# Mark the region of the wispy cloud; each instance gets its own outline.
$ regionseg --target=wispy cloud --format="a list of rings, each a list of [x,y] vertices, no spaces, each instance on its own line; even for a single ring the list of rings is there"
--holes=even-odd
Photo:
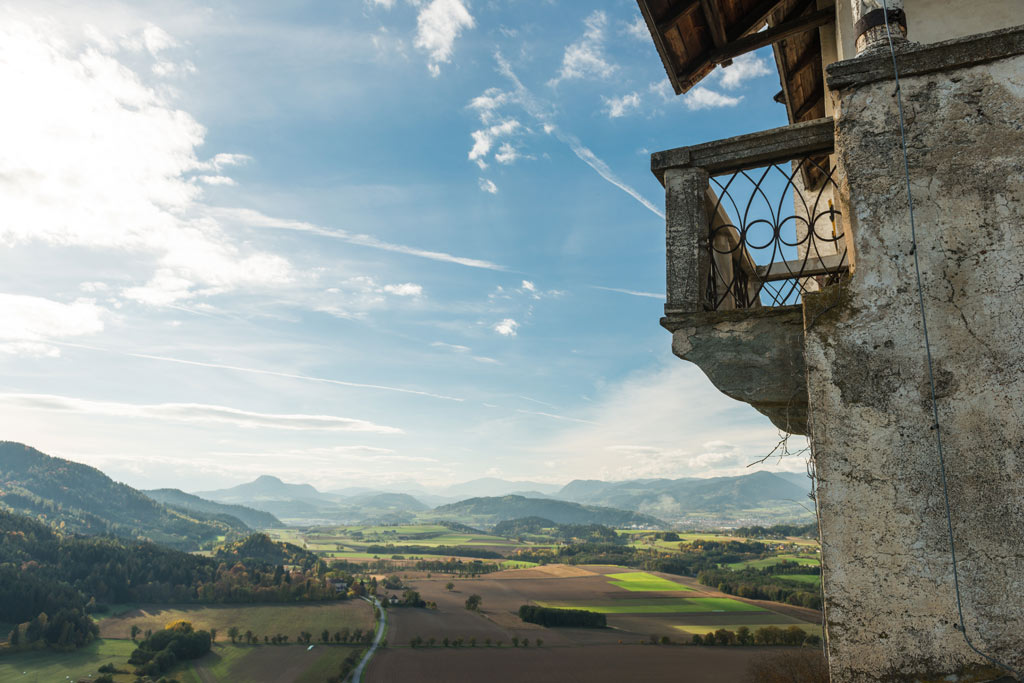
[[[489,194],[497,194],[499,190],[496,184],[492,180],[480,177],[478,180],[479,186],[482,191]]]
[[[221,423],[246,428],[262,428],[296,430],[312,430],[358,432],[369,432],[381,434],[401,434],[404,430],[359,419],[325,415],[281,414],[252,412],[224,406],[192,403],[133,404],[129,403],[90,400],[56,395],[7,393],[0,395],[0,404],[12,407],[112,417],[139,418],[194,423]]]
[[[739,104],[742,100],[744,96],[729,96],[710,89],[703,86],[697,86],[689,91],[683,96],[683,100],[687,108],[691,110],[696,110],[726,107],[733,107]]]
[[[721,69],[720,85],[728,89],[736,89],[748,80],[770,74],[771,70],[755,53],[747,53],[734,59],[731,66]]]
[[[610,62],[604,50],[605,34],[608,22],[605,12],[598,10],[589,15],[584,21],[585,30],[582,37],[565,48],[562,62],[558,75],[549,81],[549,86],[555,86],[564,80],[588,78],[607,78],[616,71],[617,66]]]
[[[114,354],[128,357],[202,367],[307,381],[357,388],[401,393],[459,402],[465,399],[430,392],[399,387],[346,381],[342,380],[291,373],[280,371],[245,367],[226,364],[197,361],[152,354],[137,353],[68,342],[51,341],[55,344],[62,346]]]
[[[101,332],[104,328],[104,319],[111,314],[92,299],[83,299],[67,304],[40,297],[0,293],[0,351],[7,354],[40,357],[45,356],[54,357],[59,355],[59,349],[48,343],[49,340],[90,335]]]
[[[503,266],[484,260],[458,256],[452,254],[386,242],[369,235],[353,233],[341,229],[324,227],[302,221],[271,217],[254,210],[243,208],[210,208],[209,212],[223,219],[232,221],[249,227],[287,230],[307,233],[338,240],[360,246],[409,255],[432,260],[453,263],[469,267],[494,270],[507,270]]]
[[[601,97],[605,105],[604,109],[608,114],[609,118],[619,118],[625,116],[632,111],[638,110],[641,104],[639,93],[632,92],[618,97]]]
[[[541,411],[530,411],[521,409],[517,409],[517,412],[523,414],[535,415],[549,418],[557,420],[593,425],[598,424],[591,421],[582,419],[565,416]]]

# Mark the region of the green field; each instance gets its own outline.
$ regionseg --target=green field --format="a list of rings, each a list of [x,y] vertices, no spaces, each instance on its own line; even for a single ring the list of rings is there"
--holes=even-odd
[[[99,623],[101,635],[107,638],[129,638],[132,624],[139,626],[142,631],[163,629],[167,623],[181,619],[191,622],[196,629],[217,628],[219,642],[228,642],[227,630],[234,625],[243,632],[251,630],[260,637],[282,633],[294,638],[302,629],[318,635],[325,628],[332,632],[343,628],[367,630],[373,627],[372,609],[369,604],[361,600],[335,602],[288,604],[147,606],[119,616],[105,619]]]
[[[44,650],[13,654],[0,657],[0,681],[23,681],[27,682],[44,681],[65,681],[69,678],[73,681],[97,676],[98,667],[111,662],[120,669],[129,670],[135,668],[127,663],[127,659],[137,646],[132,641],[101,639],[79,649],[68,653]],[[132,675],[117,676],[118,681],[134,681],[136,677]]]
[[[816,586],[820,585],[820,575],[816,574],[776,574],[772,576],[778,579],[789,580]]]
[[[688,591],[692,589],[681,584],[644,572],[626,572],[628,573],[610,574],[604,575],[609,579],[611,584],[629,591],[640,592],[675,591]]]
[[[728,598],[658,598],[647,600],[625,600],[594,602],[537,601],[538,606],[559,609],[576,609],[608,614],[640,614],[673,613],[749,612],[765,611],[763,608]]]
[[[505,560],[500,563],[501,567],[508,569],[512,569],[529,568],[538,566],[538,563],[529,561],[513,560]]]
[[[736,570],[744,569],[748,567],[757,569],[761,569],[779,564],[785,561],[796,563],[805,566],[819,566],[821,561],[817,557],[789,554],[783,554],[758,560],[749,560],[744,562],[734,563],[726,565],[729,569]]]

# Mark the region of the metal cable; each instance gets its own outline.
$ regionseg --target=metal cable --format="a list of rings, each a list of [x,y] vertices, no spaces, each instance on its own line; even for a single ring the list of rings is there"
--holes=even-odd
[[[933,364],[923,298],[923,289],[917,247],[913,204],[901,88],[895,50],[889,21],[887,0],[882,0],[886,31],[893,66],[899,116],[899,126],[903,159],[911,236],[911,252],[913,256],[924,341],[926,351],[931,403],[934,422],[933,429],[936,435],[936,444],[942,484],[948,537],[952,562],[956,604],[959,621],[957,628],[962,634],[966,643],[970,649],[990,662],[1014,675],[1020,680],[1024,678],[1017,670],[980,650],[972,643],[967,633],[964,618],[954,537],[951,514],[951,509],[937,403]]]

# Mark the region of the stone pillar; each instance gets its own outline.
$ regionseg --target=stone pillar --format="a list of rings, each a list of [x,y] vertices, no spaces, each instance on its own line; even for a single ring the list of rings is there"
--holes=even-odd
[[[858,54],[889,48],[889,42],[886,26],[886,7],[888,11],[888,22],[894,43],[906,41],[907,25],[903,6],[905,0],[885,0],[884,5],[882,0],[853,0],[853,16]]]
[[[1004,673],[967,647],[961,628],[979,649],[1019,669],[1024,667],[1024,319],[1024,128],[1024,90],[1014,84],[1024,72],[1024,27],[932,46],[910,46],[901,53],[901,90],[908,109],[907,133],[924,301],[927,317],[964,616],[962,625],[957,612],[952,563],[911,240],[896,103],[889,55],[866,56],[829,66],[829,86],[840,90],[835,147],[857,253],[857,268],[847,285],[805,296],[805,347],[811,444],[817,475],[826,630],[833,683],[896,681],[989,681]]]
[[[702,169],[690,167],[676,167],[665,169],[664,182],[666,197],[666,296],[665,315],[670,316],[703,311],[710,268],[708,245],[708,217],[705,202],[705,195],[709,180],[708,173]]]

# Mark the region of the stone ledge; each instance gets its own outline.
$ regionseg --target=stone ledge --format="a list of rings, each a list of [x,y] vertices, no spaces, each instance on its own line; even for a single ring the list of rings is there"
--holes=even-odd
[[[831,117],[811,121],[695,145],[656,152],[651,155],[651,171],[664,186],[664,172],[670,168],[690,167],[703,169],[712,175],[719,173],[759,167],[772,163],[785,162],[816,152],[831,153],[834,143],[834,125]]]
[[[1024,54],[1024,25],[931,44],[923,45],[910,42],[897,45],[897,62],[901,78],[966,67],[1017,55]],[[888,50],[829,64],[827,68],[829,89],[843,90],[882,80],[893,79],[892,57]]]
[[[732,398],[747,403],[766,416],[780,429],[793,434],[807,434],[807,391],[804,352],[802,305],[677,314],[662,319],[661,324],[673,333],[673,353],[683,359],[694,363],[704,372],[719,391]]]

